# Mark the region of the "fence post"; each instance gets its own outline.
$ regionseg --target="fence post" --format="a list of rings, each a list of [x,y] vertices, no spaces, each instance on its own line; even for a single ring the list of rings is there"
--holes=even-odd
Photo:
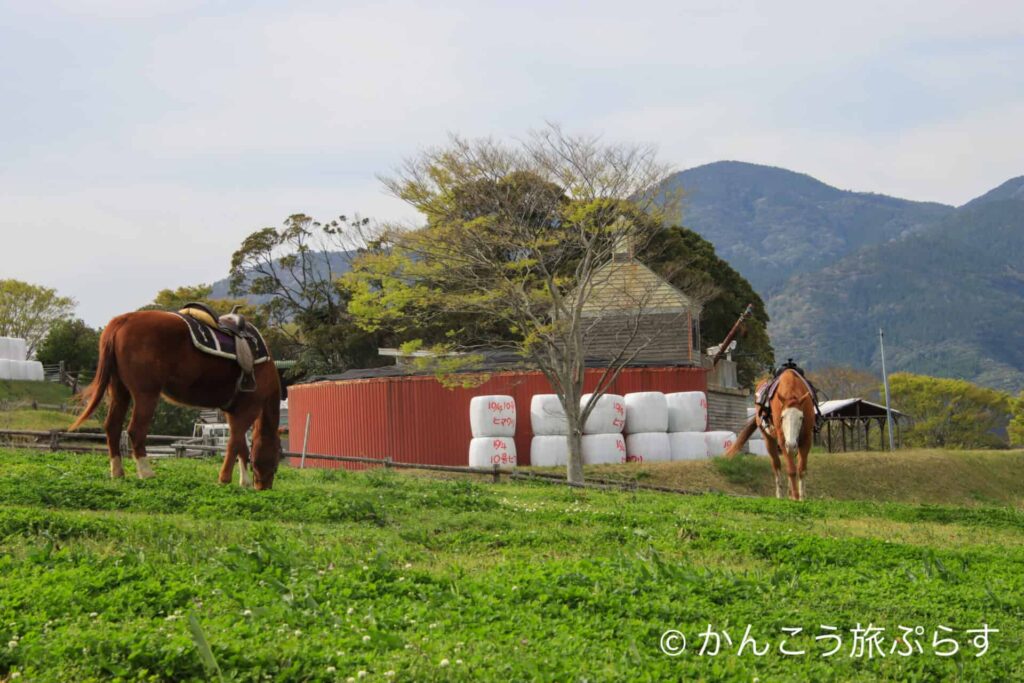
[[[59,451],[60,435],[59,430],[50,430],[49,445],[51,451]]]
[[[300,469],[304,469],[305,465],[307,451],[307,447],[310,430],[311,420],[311,414],[307,412],[305,426],[302,450],[300,461]]]
[[[493,483],[500,483],[500,470],[498,464],[493,464]]]
[[[384,461],[384,465],[386,469],[390,469],[392,465],[392,459],[389,455]]]

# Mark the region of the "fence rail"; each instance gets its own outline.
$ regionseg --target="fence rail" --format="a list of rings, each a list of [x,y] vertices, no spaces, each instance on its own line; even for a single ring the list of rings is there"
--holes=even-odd
[[[603,477],[587,477],[583,483],[568,482],[563,475],[516,468],[503,469],[496,465],[492,468],[465,467],[403,462],[389,458],[325,455],[283,451],[281,459],[299,459],[301,464],[308,460],[376,465],[388,469],[403,469],[489,476],[497,484],[504,475],[511,480],[540,482],[573,487],[607,490],[648,491],[686,495],[702,495],[714,492],[682,489],[640,483],[635,480],[614,479]],[[61,451],[79,453],[107,453],[106,447],[84,446],[74,442],[106,441],[106,435],[94,433],[28,430],[0,430],[0,441],[7,437],[35,438],[36,443],[15,443],[18,448],[48,451]],[[224,447],[204,444],[193,438],[163,435],[149,435],[147,439],[147,445],[165,445],[167,455],[173,454],[178,457],[190,457],[189,452],[203,454],[221,454],[225,452]]]

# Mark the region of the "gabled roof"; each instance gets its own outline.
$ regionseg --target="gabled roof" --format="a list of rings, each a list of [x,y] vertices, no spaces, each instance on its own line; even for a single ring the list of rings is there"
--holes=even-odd
[[[666,280],[635,258],[615,258],[595,271],[593,288],[590,296],[583,307],[582,316],[593,317],[617,312],[672,313],[690,311],[697,316],[700,311],[689,298]]]
[[[857,417],[859,408],[859,417],[884,417],[886,413],[885,406],[858,398],[848,398],[826,401],[819,404],[821,415],[826,418],[831,417]],[[907,414],[892,408],[893,415],[903,416]]]

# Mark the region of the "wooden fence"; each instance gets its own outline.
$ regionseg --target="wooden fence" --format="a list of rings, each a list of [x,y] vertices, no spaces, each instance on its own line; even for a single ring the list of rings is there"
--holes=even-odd
[[[588,477],[583,484],[568,482],[563,475],[515,468],[509,469],[464,467],[401,462],[388,458],[383,459],[362,457],[307,454],[282,451],[282,461],[289,465],[292,459],[300,459],[299,469],[304,467],[304,460],[315,460],[376,465],[388,469],[403,469],[488,476],[495,483],[500,482],[502,475],[514,481],[530,481],[564,485],[579,488],[638,491],[642,490],[687,495],[700,495],[712,492],[681,489],[645,484],[636,481],[597,477]],[[0,430],[0,441],[11,440],[14,447],[38,450],[83,453],[107,453],[106,446],[83,446],[80,442],[106,442],[106,436],[99,433],[20,430]],[[195,438],[161,435],[148,435],[147,446],[164,446],[165,454],[180,457],[193,457],[197,454],[224,454],[224,447],[201,444]]]

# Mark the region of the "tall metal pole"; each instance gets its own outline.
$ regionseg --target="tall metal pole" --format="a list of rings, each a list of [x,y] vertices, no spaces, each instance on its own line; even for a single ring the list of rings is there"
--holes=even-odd
[[[880,327],[879,331],[881,359],[884,389],[885,395],[888,434],[890,449],[891,451],[895,451],[892,413],[890,405],[890,391],[888,377],[886,372],[884,348],[884,333]]]

